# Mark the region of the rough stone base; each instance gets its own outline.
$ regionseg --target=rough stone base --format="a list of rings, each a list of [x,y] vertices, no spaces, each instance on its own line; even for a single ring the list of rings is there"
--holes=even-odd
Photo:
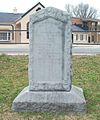
[[[29,87],[24,88],[21,93],[17,96],[13,102],[12,106],[12,110],[14,111],[27,112],[33,112],[31,111],[38,112],[58,112],[75,113],[85,113],[86,111],[86,102],[83,94],[83,90],[80,88],[73,86],[72,87],[72,88],[70,92],[62,91],[29,91]]]

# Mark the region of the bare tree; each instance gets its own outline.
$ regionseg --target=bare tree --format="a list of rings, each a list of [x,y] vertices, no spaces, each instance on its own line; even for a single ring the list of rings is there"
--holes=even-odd
[[[73,6],[69,4],[66,4],[65,6],[67,13],[72,15],[72,10],[73,12],[72,8],[73,10]]]
[[[65,6],[67,13],[71,14],[73,16],[83,18],[97,18],[98,16],[98,10],[94,8],[89,6],[89,4],[85,4],[81,3],[76,6],[71,5],[69,4],[65,5]]]

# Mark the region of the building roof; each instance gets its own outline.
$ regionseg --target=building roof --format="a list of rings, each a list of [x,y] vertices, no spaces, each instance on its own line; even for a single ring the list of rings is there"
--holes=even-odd
[[[100,22],[100,20],[99,19],[87,18],[82,18],[82,21],[89,21],[96,22]]]
[[[39,2],[38,3],[27,11],[27,12],[22,15],[23,18],[26,14],[27,14],[37,6],[40,5],[44,8],[46,7],[44,6]]]
[[[85,30],[80,27],[76,25],[72,25],[72,32],[86,32],[86,30]]]
[[[0,12],[0,23],[7,23],[14,22],[19,19],[20,19],[26,15],[27,14],[33,9],[37,6],[40,5],[44,8],[45,8],[39,1],[37,4],[30,9],[25,13],[24,14],[22,13],[10,13]]]
[[[20,13],[8,13],[0,12],[0,23],[5,23],[14,22],[24,14]]]

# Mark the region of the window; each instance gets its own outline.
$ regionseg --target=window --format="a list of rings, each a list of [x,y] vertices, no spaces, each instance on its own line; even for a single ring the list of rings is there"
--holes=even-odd
[[[27,24],[27,39],[29,39],[29,21]]]
[[[94,36],[92,36],[92,42],[94,42]]]
[[[0,32],[0,41],[9,41],[10,39],[10,32]]]
[[[80,40],[83,40],[83,35],[80,35]]]
[[[85,35],[85,39],[87,42],[87,35]]]
[[[83,27],[85,28],[89,27],[88,26],[87,22],[83,22]]]
[[[76,34],[76,40],[78,40],[78,34]]]
[[[39,7],[35,10],[38,11],[42,9]]]
[[[72,44],[73,42],[73,33],[72,35]]]
[[[95,30],[93,31],[97,30],[97,24],[98,23],[94,22],[92,24],[92,30]]]

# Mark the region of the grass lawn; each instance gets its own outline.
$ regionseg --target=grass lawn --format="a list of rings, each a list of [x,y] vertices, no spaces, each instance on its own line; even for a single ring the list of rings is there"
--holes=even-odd
[[[85,95],[87,103],[87,114],[85,115],[69,115],[61,113],[62,114],[50,113],[24,113],[12,112],[11,107],[12,102],[14,99],[23,88],[28,85],[28,72],[27,74],[28,68],[28,56],[11,56],[1,55],[0,58],[0,120],[100,120],[100,56],[73,56],[73,84],[77,86],[82,87],[84,90]]]

